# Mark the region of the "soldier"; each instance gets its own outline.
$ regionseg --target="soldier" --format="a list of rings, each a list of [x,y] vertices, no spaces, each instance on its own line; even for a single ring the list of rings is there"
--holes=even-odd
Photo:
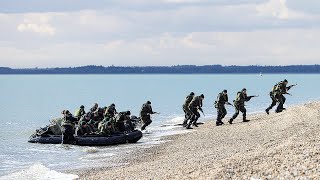
[[[288,83],[288,82],[285,78],[285,80],[278,83],[273,87],[271,92],[270,93],[270,97],[272,100],[272,104],[265,110],[268,115],[269,113],[269,112],[277,103],[278,101],[278,107],[277,105],[276,113],[279,113],[286,109],[284,107],[283,109],[284,102],[285,104],[286,99],[284,96],[284,94],[289,94],[288,91],[295,85],[291,85],[287,87]]]
[[[116,132],[115,131],[115,130],[113,125],[111,121],[112,120],[110,120],[106,118],[107,119],[105,119],[99,123],[98,128],[98,134],[101,135],[110,135]]]
[[[86,114],[86,113],[84,109],[85,108],[82,104],[78,110],[76,110],[75,114],[75,118],[79,121],[82,116]]]
[[[149,115],[154,114],[157,112],[153,112],[151,105],[151,102],[149,101],[146,102],[148,103],[143,104],[140,112],[140,117],[143,123],[144,123],[141,128],[141,130],[145,130],[146,127],[152,123],[151,116]]]
[[[216,126],[219,126],[225,124],[222,121],[222,119],[226,116],[227,112],[225,106],[225,104],[231,105],[232,104],[228,102],[228,97],[227,90],[223,90],[222,92],[218,94],[217,101],[215,101],[215,107],[217,110],[217,117]]]
[[[188,120],[190,120],[191,116],[192,118],[192,113],[189,108],[190,107],[188,107],[194,96],[195,95],[194,92],[191,92],[185,99],[185,101],[183,105],[183,110],[185,114],[185,118],[183,122],[183,126],[186,127]]]
[[[92,131],[89,127],[85,121],[81,121],[76,129],[76,135],[79,136],[84,136],[92,134]]]
[[[192,116],[187,126],[187,129],[192,129],[191,126],[192,125],[196,127],[198,127],[197,122],[198,118],[199,120],[200,114],[198,111],[199,109],[202,113],[203,112],[202,107],[202,102],[204,99],[204,95],[202,94],[199,96],[197,96],[193,97],[192,101],[189,103],[188,107],[190,111],[192,114]]]
[[[115,104],[110,104],[112,105],[108,106],[104,114],[105,118],[106,116],[110,117],[114,117],[117,113],[117,111],[115,107]]]
[[[63,117],[64,115],[62,122],[61,128],[63,136],[63,144],[71,144],[75,142],[74,133],[74,128],[76,120],[68,110],[64,110],[63,112],[62,110]]]
[[[94,105],[90,110],[90,111],[92,114],[96,112],[97,111],[99,107],[98,103],[94,103]]]
[[[131,113],[130,111],[126,111],[118,113],[116,117],[115,118],[115,127],[119,130],[117,131],[124,132],[127,130],[126,127],[127,121],[130,121],[130,117]]]
[[[228,122],[231,124],[232,124],[233,120],[236,119],[239,114],[239,112],[242,112],[243,114],[243,122],[246,122],[250,121],[246,119],[246,113],[245,102],[246,102],[250,101],[252,97],[257,97],[255,96],[247,96],[247,91],[244,87],[240,92],[238,92],[235,101],[234,99],[235,113],[232,117]]]

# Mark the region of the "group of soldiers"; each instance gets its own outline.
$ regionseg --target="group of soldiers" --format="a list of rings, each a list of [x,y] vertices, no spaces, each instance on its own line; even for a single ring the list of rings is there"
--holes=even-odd
[[[147,101],[142,107],[140,111],[140,118],[132,117],[130,111],[117,112],[115,104],[111,104],[110,106],[101,108],[96,102],[87,114],[83,105],[75,112],[74,117],[67,109],[62,112],[63,116],[62,127],[63,138],[64,143],[73,142],[75,133],[78,136],[94,134],[103,135],[110,135],[114,133],[119,133],[128,132],[134,130],[135,126],[133,123],[139,119],[143,124],[140,129],[144,131],[146,127],[152,123],[151,115],[157,113],[152,110],[151,101]],[[226,105],[230,105],[235,107],[235,112],[228,122],[232,124],[241,111],[243,116],[243,122],[250,122],[246,117],[247,111],[244,104],[252,99],[251,98],[259,96],[248,96],[246,87],[238,92],[235,99],[232,104],[229,102],[228,91],[224,90],[220,93],[218,95],[217,99],[214,104],[217,111],[216,127],[224,124],[222,120],[224,119],[227,114]],[[183,110],[185,114],[185,118],[183,124],[188,130],[193,128],[190,126],[198,127],[197,122],[200,116],[199,110],[204,114],[202,107],[204,98],[205,98],[203,94],[197,96],[192,91],[185,99],[183,106]],[[285,80],[274,85],[270,93],[270,97],[272,100],[272,104],[265,110],[267,114],[278,103],[275,113],[279,113],[286,109],[283,106],[286,100],[283,94],[289,94],[288,92],[294,85],[287,86],[289,81]]]
[[[259,97],[257,96],[247,96],[247,90],[248,89],[244,88],[238,92],[235,99],[232,105],[229,101],[228,95],[228,91],[224,90],[220,93],[218,95],[217,99],[214,104],[216,109],[217,109],[217,113],[216,126],[220,126],[224,124],[222,121],[227,114],[226,105],[230,105],[235,107],[235,112],[228,122],[231,124],[235,120],[241,111],[243,115],[243,122],[250,122],[246,117],[247,111],[245,107],[245,102],[249,101],[254,97]],[[192,91],[185,99],[183,106],[183,110],[185,114],[185,119],[182,125],[188,129],[192,129],[191,125],[197,127],[197,120],[199,119],[200,115],[199,111],[203,113],[202,106],[202,102],[204,99],[204,95],[196,96]],[[286,109],[283,106],[286,100],[283,94],[289,94],[288,92],[294,85],[287,86],[289,81],[285,80],[278,83],[274,85],[270,93],[270,97],[272,100],[272,104],[264,111],[268,114],[271,109],[278,103],[275,113],[279,113]]]
[[[62,110],[63,118],[61,125],[61,129],[63,136],[63,142],[67,144],[75,141],[74,135],[78,136],[93,135],[98,135],[105,136],[113,134],[134,131],[136,122],[141,120],[143,124],[141,128],[143,130],[152,123],[150,115],[157,113],[152,110],[151,101],[147,101],[142,107],[140,111],[140,119],[135,116],[131,116],[131,112],[129,111],[117,112],[115,104],[105,107],[101,107],[96,103],[86,114],[85,108],[82,104],[75,112],[73,116],[69,110]]]

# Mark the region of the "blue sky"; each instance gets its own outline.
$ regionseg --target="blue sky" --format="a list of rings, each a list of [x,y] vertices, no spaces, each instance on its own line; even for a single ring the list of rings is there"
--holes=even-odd
[[[299,0],[98,0],[94,1],[82,0],[0,0],[0,66],[19,67],[58,67],[79,66],[92,64],[99,65],[166,65],[189,64],[202,65],[209,64],[240,65],[275,65],[298,64],[319,64],[320,52],[320,1],[316,0],[303,1]]]

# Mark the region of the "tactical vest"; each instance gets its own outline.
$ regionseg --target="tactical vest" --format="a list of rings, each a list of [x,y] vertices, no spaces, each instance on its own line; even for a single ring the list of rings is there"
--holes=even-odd
[[[275,92],[280,90],[280,86],[282,82],[280,82],[275,85],[273,87],[271,91],[272,93],[276,93]]]
[[[235,97],[235,102],[240,102],[242,93],[240,92],[238,92],[236,98]]]
[[[193,96],[190,96],[190,95],[186,97],[185,102],[183,106],[185,107],[189,105],[193,98]]]

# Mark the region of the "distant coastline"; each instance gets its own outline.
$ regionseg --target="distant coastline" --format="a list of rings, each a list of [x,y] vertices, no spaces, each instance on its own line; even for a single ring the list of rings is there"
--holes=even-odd
[[[43,68],[26,68],[18,69],[6,67],[0,67],[0,74],[261,74],[273,74],[284,73],[291,74],[295,73],[306,74],[316,74],[320,73],[320,65],[299,65],[277,66],[258,66],[254,65],[246,66],[233,66],[211,65],[198,66],[192,65],[163,66],[126,66],[128,67],[120,66],[101,66],[89,65],[87,66],[75,67]]]

